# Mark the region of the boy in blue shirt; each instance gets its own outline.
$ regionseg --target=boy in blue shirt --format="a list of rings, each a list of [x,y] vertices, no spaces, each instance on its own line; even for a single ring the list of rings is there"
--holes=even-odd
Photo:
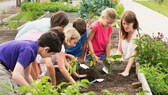
[[[57,35],[56,33],[52,32],[46,32],[48,33],[44,33],[38,40],[39,41],[31,41],[27,40],[19,41],[11,41],[1,44],[0,45],[0,84],[3,85],[10,84],[10,85],[12,89],[12,86],[11,79],[19,85],[22,86],[31,84],[33,80],[30,74],[30,64],[35,61],[37,54],[39,54],[44,58],[51,57],[51,55],[61,51],[61,49],[65,35],[62,33],[63,36]],[[23,78],[22,73],[24,70],[24,76]],[[2,91],[2,89],[4,88],[0,87],[0,91]],[[64,38],[61,38],[62,37]]]
[[[78,61],[81,63],[84,63],[84,59],[86,54],[87,40],[88,37],[86,28],[86,24],[85,20],[84,20],[80,18],[78,19],[73,22],[73,27],[78,31],[81,36],[81,37],[77,43],[76,46],[72,47],[74,48],[69,48],[65,47],[66,53],[70,54],[76,57],[78,57]]]

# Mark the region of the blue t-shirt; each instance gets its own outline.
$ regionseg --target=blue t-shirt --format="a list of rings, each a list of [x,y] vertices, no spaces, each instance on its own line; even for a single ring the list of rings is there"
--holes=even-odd
[[[84,43],[87,39],[88,38],[87,34],[87,30],[81,37],[79,41],[78,42],[75,47],[71,48],[67,48],[65,45],[65,49],[66,53],[73,55],[76,57],[80,56],[82,53],[82,47]]]
[[[50,28],[51,27],[50,22],[50,18],[41,18],[43,19],[36,20],[28,23],[24,26],[23,27],[22,29],[21,27],[21,31],[20,29],[15,38],[16,39],[17,39],[27,32],[33,29],[34,30],[36,30],[43,33],[47,32]]]
[[[38,41],[32,41],[25,40],[21,41],[11,41],[1,44],[0,45],[0,61],[3,62],[3,63],[6,67],[8,69],[12,71],[13,71],[16,64],[18,62],[25,68],[32,62],[34,61],[37,55],[38,45]]]

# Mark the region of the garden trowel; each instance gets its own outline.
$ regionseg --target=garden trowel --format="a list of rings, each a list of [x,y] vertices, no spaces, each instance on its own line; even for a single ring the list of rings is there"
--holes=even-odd
[[[108,68],[102,63],[104,62],[100,62],[100,65],[101,63],[103,67],[102,69],[106,74],[110,73],[108,71]]]
[[[89,83],[91,84],[95,83],[99,82],[99,83],[103,81],[105,79],[96,79],[92,81]]]
[[[82,67],[84,69],[88,69],[90,67],[86,66],[88,65],[82,64],[79,62],[78,62],[81,68]]]

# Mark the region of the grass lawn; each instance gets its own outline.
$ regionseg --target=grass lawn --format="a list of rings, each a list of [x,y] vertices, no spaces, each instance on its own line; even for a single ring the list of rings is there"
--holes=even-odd
[[[156,11],[168,17],[168,0],[163,0],[165,1],[161,4],[157,3],[159,2],[153,1],[144,0],[142,1],[138,0],[134,0],[134,1],[139,3],[149,8],[151,8],[151,9]]]

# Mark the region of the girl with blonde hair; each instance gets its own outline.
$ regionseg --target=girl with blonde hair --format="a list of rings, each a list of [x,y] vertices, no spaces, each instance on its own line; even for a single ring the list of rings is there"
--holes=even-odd
[[[106,57],[110,56],[110,52],[111,46],[110,48],[111,40],[111,35],[113,30],[112,23],[115,22],[116,18],[116,11],[112,8],[105,8],[107,9],[103,10],[101,16],[99,20],[94,22],[90,27],[90,31],[88,37],[88,44],[90,52],[92,52],[95,60],[99,63],[100,62]]]

